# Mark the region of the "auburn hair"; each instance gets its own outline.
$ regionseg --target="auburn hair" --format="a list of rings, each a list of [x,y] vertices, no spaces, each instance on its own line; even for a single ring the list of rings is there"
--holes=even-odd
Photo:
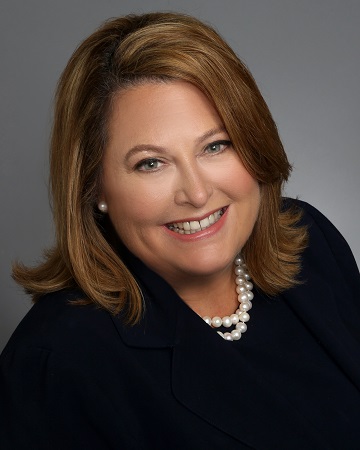
[[[109,20],[83,42],[75,51],[60,78],[56,93],[50,157],[50,185],[56,236],[55,247],[45,252],[45,259],[39,266],[30,268],[18,263],[13,267],[13,277],[36,300],[44,293],[72,287],[79,287],[85,295],[83,302],[93,302],[115,314],[125,309],[129,322],[134,323],[140,319],[143,307],[140,289],[111,242],[96,207],[100,191],[102,160],[107,141],[107,129],[112,101],[119,90],[142,83],[178,80],[190,82],[204,93],[216,109],[239,156],[249,173],[260,183],[261,195],[259,215],[251,235],[243,249],[243,255],[255,285],[268,295],[274,295],[297,284],[300,267],[300,256],[307,243],[307,230],[298,224],[302,212],[293,208],[282,208],[282,187],[291,170],[274,122],[267,106],[249,70],[213,28],[190,16],[176,13],[149,13],[141,15],[131,15]]]

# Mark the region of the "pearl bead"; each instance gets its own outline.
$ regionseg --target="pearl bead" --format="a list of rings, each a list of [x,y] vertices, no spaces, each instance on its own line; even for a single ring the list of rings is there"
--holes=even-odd
[[[248,299],[249,301],[253,300],[254,296],[253,292],[249,291],[247,293]]]
[[[231,320],[234,325],[238,323],[239,321],[239,319],[238,314],[234,313],[236,314],[232,314],[230,317]]]
[[[220,317],[216,316],[211,320],[211,325],[216,328],[221,326],[222,324],[222,319]]]
[[[238,301],[240,302],[244,302],[248,301],[248,298],[247,293],[243,293],[245,294],[238,295]]]
[[[224,327],[228,328],[233,324],[231,318],[228,316],[226,316],[222,318],[222,323]]]
[[[237,285],[236,290],[237,293],[239,294],[246,293],[247,291],[246,287],[242,285]]]
[[[246,282],[245,275],[244,277],[238,276],[236,278],[236,284],[240,285],[244,285]]]
[[[238,256],[235,258],[235,265],[242,265],[244,262],[242,257]]]
[[[236,325],[236,329],[240,331],[241,333],[245,333],[247,329],[247,325],[245,323],[241,322],[240,322]]]
[[[108,209],[106,202],[102,201],[98,203],[98,209],[103,213],[107,213]]]
[[[240,321],[244,322],[248,322],[250,319],[250,315],[246,312],[242,312],[239,316]]]
[[[241,337],[241,332],[237,329],[235,329],[231,331],[231,335],[234,341],[235,340],[239,340]]]
[[[211,325],[212,321],[211,317],[207,316],[204,316],[203,319],[208,325]]]
[[[231,333],[226,332],[226,333],[223,334],[224,339],[230,341],[234,340],[233,339]]]
[[[239,276],[243,276],[245,272],[243,268],[239,266],[238,265],[235,269],[235,274]]]
[[[253,288],[253,284],[249,281],[248,280],[245,284],[245,286],[247,290],[252,290]]]
[[[250,280],[250,276],[247,272],[246,274],[245,272],[244,277],[246,280]]]
[[[246,301],[247,302],[244,302],[240,304],[239,308],[241,311],[245,311],[245,312],[250,310],[252,306],[251,303]]]

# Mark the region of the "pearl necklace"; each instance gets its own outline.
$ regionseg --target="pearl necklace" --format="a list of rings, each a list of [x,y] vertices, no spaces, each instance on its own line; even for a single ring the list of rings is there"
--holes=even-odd
[[[250,321],[250,316],[248,312],[252,306],[251,302],[255,295],[252,293],[253,285],[250,281],[250,276],[246,270],[246,266],[241,256],[239,255],[235,258],[236,290],[238,295],[239,307],[232,315],[222,317],[216,316],[212,318],[208,316],[204,316],[203,319],[207,324],[215,328],[222,326],[228,328],[234,325],[235,327],[232,331],[223,333],[219,331],[217,333],[223,338],[228,341],[239,340],[244,332],[246,332],[247,328],[246,322]]]

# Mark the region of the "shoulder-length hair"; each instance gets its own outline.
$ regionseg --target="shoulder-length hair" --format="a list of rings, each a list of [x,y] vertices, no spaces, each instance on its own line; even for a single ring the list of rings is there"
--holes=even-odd
[[[140,15],[129,15],[108,21],[81,44],[74,53],[60,79],[56,93],[54,122],[51,143],[50,170],[50,183],[57,244],[45,253],[45,261],[34,269],[18,264],[14,265],[13,276],[36,301],[43,293],[76,286],[84,292],[87,302],[93,302],[114,313],[126,309],[130,323],[140,320],[142,309],[141,293],[134,278],[107,237],[96,207],[99,198],[103,152],[107,144],[107,128],[113,98],[120,90],[140,83],[179,80],[190,82],[201,90],[215,107],[241,160],[250,174],[259,182],[261,189],[261,201],[259,215],[251,235],[242,252],[255,285],[268,295],[274,295],[296,284],[300,266],[300,255],[306,243],[307,231],[298,225],[301,213],[293,209],[282,209],[281,204],[282,185],[288,178],[291,169],[269,110],[250,72],[214,29],[190,16],[174,13],[151,13]]]

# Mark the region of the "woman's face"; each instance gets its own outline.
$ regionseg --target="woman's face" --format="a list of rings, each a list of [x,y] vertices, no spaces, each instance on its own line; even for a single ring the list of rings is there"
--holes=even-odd
[[[108,213],[118,235],[130,251],[169,282],[175,284],[190,277],[216,275],[232,266],[234,257],[243,246],[251,233],[258,214],[260,195],[258,183],[244,168],[215,109],[200,90],[186,82],[177,81],[165,83],[149,83],[122,91],[115,99],[109,125],[109,142],[104,154],[102,192],[101,199],[108,204]]]

